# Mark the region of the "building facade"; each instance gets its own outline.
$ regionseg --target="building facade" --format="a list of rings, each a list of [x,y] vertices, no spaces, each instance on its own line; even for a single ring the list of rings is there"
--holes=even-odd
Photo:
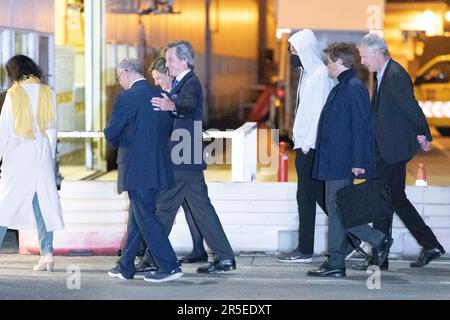
[[[192,43],[196,52],[196,71],[204,87],[205,102],[204,107],[205,123],[235,113],[238,107],[240,93],[249,85],[256,84],[263,78],[266,47],[275,46],[274,38],[275,26],[273,16],[270,12],[274,7],[271,0],[183,0],[169,1],[170,7],[157,1],[131,0],[126,1],[108,0],[0,0],[0,41],[2,48],[0,55],[0,89],[5,90],[9,85],[4,68],[6,61],[15,54],[25,54],[37,61],[44,71],[47,82],[57,91],[59,110],[59,131],[103,131],[111,111],[115,95],[121,90],[116,81],[116,67],[123,58],[132,57],[144,61],[146,67],[161,53],[167,43],[179,39],[185,39]],[[85,140],[63,139],[59,141],[58,153],[61,164],[85,166],[89,173],[103,172],[114,167],[113,155],[103,138]]]

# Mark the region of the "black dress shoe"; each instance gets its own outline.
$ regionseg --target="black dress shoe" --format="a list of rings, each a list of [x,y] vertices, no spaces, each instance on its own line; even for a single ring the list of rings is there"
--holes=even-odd
[[[194,256],[190,254],[178,260],[181,263],[186,263],[186,264],[190,263],[207,262],[208,260],[208,255],[209,254],[205,253],[199,256]]]
[[[200,267],[197,270],[198,273],[203,273],[212,274],[217,273],[222,271],[226,272],[227,271],[231,271],[236,269],[236,264],[234,259],[227,259],[225,260],[218,260],[213,262],[206,266]]]
[[[423,249],[422,250],[417,261],[411,263],[409,267],[422,267],[426,265],[432,261],[438,258],[443,254],[445,253],[445,252],[444,248],[440,245],[432,249],[427,250]]]
[[[336,268],[330,267],[326,262],[322,264],[322,266],[315,270],[312,270],[307,272],[307,276],[316,277],[345,277],[346,275],[345,268]]]
[[[393,240],[390,236],[386,235],[378,246],[373,248],[372,253],[372,264],[376,265],[381,268],[381,267],[388,256],[390,248],[393,244]]]
[[[351,266],[351,269],[359,271],[366,271],[370,265],[379,265],[372,262],[372,259],[370,259],[370,260],[359,263],[356,263]],[[380,270],[381,270],[385,271],[389,269],[389,263],[387,257],[384,262],[383,262],[381,266],[379,266]]]

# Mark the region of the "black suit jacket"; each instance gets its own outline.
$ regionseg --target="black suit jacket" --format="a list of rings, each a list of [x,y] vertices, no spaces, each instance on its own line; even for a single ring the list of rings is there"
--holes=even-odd
[[[387,65],[381,82],[376,95],[375,94],[372,101],[373,107],[373,117],[376,141],[376,145],[383,159],[390,164],[409,160],[415,155],[419,148],[419,144],[417,141],[417,135],[425,135],[429,141],[433,140],[425,117],[414,95],[412,81],[405,69],[398,63],[391,59]]]
[[[171,145],[172,158],[175,170],[206,170],[206,164],[203,158],[203,130],[202,126],[203,112],[203,99],[201,83],[193,71],[185,75],[175,88],[171,89],[170,96],[176,107],[176,114],[174,124],[174,130],[172,134]]]
[[[155,111],[151,103],[152,97],[161,97],[161,91],[144,80],[137,82],[129,89],[119,94],[116,98],[111,116],[107,126],[104,131],[106,139],[114,148],[118,148],[117,162],[118,166],[118,192],[151,189],[166,188],[174,185],[173,168],[170,156],[169,140],[174,120],[168,112]]]

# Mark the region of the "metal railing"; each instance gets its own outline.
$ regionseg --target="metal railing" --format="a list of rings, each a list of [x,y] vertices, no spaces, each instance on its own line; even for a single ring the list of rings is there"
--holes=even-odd
[[[247,122],[239,128],[235,130],[221,131],[210,130],[203,133],[203,139],[231,139],[232,156],[231,160],[232,182],[250,182],[256,180],[257,168],[257,122]],[[82,139],[83,138],[104,138],[104,132],[89,131],[58,131],[58,138]]]

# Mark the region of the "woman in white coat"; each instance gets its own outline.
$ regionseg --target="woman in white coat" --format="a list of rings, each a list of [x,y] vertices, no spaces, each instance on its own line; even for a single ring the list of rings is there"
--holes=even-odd
[[[54,170],[56,147],[56,134],[57,114],[55,93],[47,86],[41,83],[41,71],[34,61],[23,55],[16,55],[6,63],[6,70],[13,86],[8,90],[0,116],[0,157],[3,161],[1,168],[0,183],[0,247],[8,228],[20,230],[27,229],[38,229],[41,257],[38,264],[32,269],[42,271],[52,271],[54,266],[53,253],[53,232],[64,228],[61,207],[57,190]]]

